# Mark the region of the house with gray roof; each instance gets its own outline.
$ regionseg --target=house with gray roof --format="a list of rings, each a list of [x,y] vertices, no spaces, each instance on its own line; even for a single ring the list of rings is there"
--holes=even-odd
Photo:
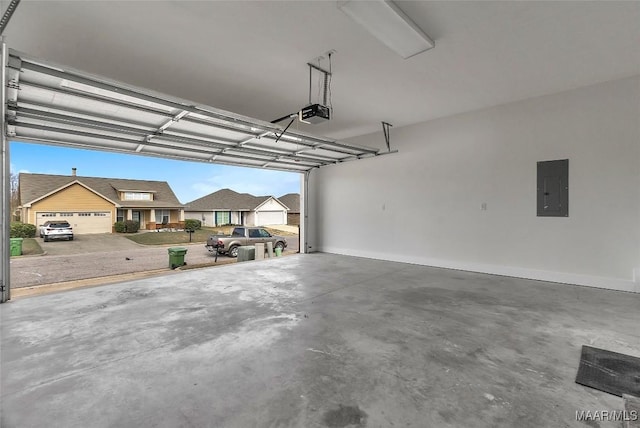
[[[289,208],[274,196],[256,196],[246,193],[239,193],[229,189],[222,189],[185,204],[185,218],[200,220],[204,226],[219,226],[229,224],[251,226],[274,225],[287,224],[287,213]]]
[[[292,225],[300,225],[300,193],[289,193],[278,198],[279,202],[280,201],[290,209],[287,213],[287,224]]]
[[[95,233],[109,233],[113,231],[113,224],[117,221],[131,220],[139,222],[141,229],[154,230],[161,227],[184,227],[184,209],[167,182],[129,179],[89,177],[77,176],[75,168],[70,176],[60,175],[19,173],[19,185],[20,211],[22,221],[38,226],[49,220],[66,220],[71,224],[76,234]]]

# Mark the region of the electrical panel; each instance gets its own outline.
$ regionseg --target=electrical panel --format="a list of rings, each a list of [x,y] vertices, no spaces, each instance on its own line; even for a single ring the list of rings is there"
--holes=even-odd
[[[537,216],[562,217],[568,217],[569,213],[568,206],[569,198],[568,173],[569,159],[564,160],[542,161],[537,163]]]

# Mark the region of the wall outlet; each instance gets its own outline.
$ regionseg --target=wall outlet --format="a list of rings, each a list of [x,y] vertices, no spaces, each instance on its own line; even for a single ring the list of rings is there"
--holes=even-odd
[[[488,203],[484,202],[481,205],[481,209],[482,211],[486,211],[487,209],[487,204]]]

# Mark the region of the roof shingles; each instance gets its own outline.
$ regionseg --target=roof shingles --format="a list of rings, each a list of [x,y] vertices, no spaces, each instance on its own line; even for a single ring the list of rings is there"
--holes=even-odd
[[[278,198],[279,202],[280,201],[289,208],[289,213],[300,213],[300,194],[296,193],[289,193]]]
[[[104,197],[124,208],[140,207],[157,208],[183,208],[167,182],[161,181],[138,180],[111,178],[106,178],[75,176],[50,175],[45,174],[20,173],[19,178],[20,205],[28,204],[70,184],[76,181]],[[154,201],[138,201],[120,200],[119,194],[121,190],[141,192],[153,192]]]
[[[246,193],[239,193],[229,189],[222,189],[215,192],[185,204],[185,211],[205,211],[220,210],[243,211],[249,211],[253,210],[263,203],[268,200],[272,196],[256,196]]]

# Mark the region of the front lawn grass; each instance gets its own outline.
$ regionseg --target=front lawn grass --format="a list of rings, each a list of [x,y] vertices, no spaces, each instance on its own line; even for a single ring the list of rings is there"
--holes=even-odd
[[[174,232],[166,231],[160,232],[144,232],[133,234],[123,234],[123,236],[137,243],[145,245],[158,245],[181,244],[189,243],[189,233],[182,231],[176,231]],[[213,234],[230,234],[234,227],[226,227],[210,228],[204,227],[201,229],[195,231],[192,235],[192,243],[206,242],[209,236]]]
[[[165,232],[141,232],[133,234],[121,234],[125,237],[137,243],[145,245],[163,245],[182,244],[189,243],[189,233],[182,231],[171,232],[167,231]],[[192,243],[202,242],[206,242],[209,236],[213,234],[226,235],[230,235],[236,226],[220,226],[218,227],[204,227],[200,230],[196,230],[192,235]],[[272,235],[289,236],[296,235],[291,233],[266,228]]]
[[[271,235],[286,236],[284,237],[291,236],[297,236],[297,234],[295,233],[269,228],[271,227],[264,227]]]
[[[36,239],[32,238],[24,238],[22,245],[22,255],[38,255],[44,252],[39,244]]]

